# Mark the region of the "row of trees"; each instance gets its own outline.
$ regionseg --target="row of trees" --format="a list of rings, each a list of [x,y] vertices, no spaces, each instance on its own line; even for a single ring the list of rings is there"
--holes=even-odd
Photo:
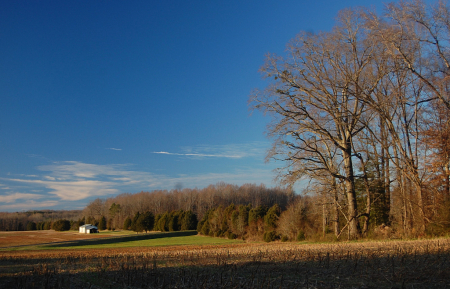
[[[187,211],[179,210],[177,211],[167,212],[163,214],[159,214],[155,217],[153,213],[149,211],[142,213],[138,212],[134,215],[133,219],[127,217],[124,222],[123,228],[128,230],[132,230],[136,232],[149,231],[160,231],[164,232],[168,231],[172,231],[195,230],[197,227],[197,216],[191,211]]]
[[[79,226],[84,224],[84,222],[80,221],[70,221],[65,219],[62,219],[54,221],[40,222],[36,223],[32,221],[29,221],[25,227],[18,231],[28,230],[26,231],[41,230],[48,230],[52,229],[56,231],[61,231],[74,230],[78,230]],[[20,226],[24,226],[21,224],[20,222]]]
[[[338,236],[347,229],[350,239],[367,235],[373,222],[390,224],[409,237],[448,228],[450,185],[450,46],[450,8],[442,1],[430,6],[418,0],[388,4],[382,16],[363,8],[342,10],[332,31],[315,34],[302,32],[288,44],[286,57],[268,55],[261,71],[271,82],[264,90],[257,90],[251,96],[251,106],[273,116],[267,132],[274,140],[268,159],[284,160],[285,166],[279,169],[279,179],[287,185],[306,179],[311,180],[307,192],[318,196],[324,211],[331,210],[334,233]]]
[[[198,224],[197,231],[203,235],[233,239],[238,238],[246,240],[264,240],[268,242],[280,239],[282,241],[321,240],[335,240],[336,237],[332,229],[333,222],[331,216],[327,210],[323,211],[323,207],[320,202],[320,196],[302,196],[298,195],[284,210],[276,204],[271,207],[262,206],[254,207],[251,205],[244,205],[236,206],[232,204],[225,208],[220,206],[214,209],[209,210]],[[382,238],[391,237],[394,233],[390,227],[380,226],[371,230],[371,237],[376,238]],[[340,220],[340,226],[345,225],[345,220]]]
[[[46,230],[51,229],[51,224],[55,221],[61,219],[66,219],[71,221],[75,221],[79,218],[82,211],[80,210],[65,211],[45,210],[40,211],[36,211],[18,212],[11,213],[5,212],[0,212],[0,231],[12,231],[35,230]]]
[[[181,212],[190,212],[200,218],[209,210],[221,205],[225,207],[232,203],[238,205],[245,204],[252,204],[252,206],[271,206],[276,203],[285,208],[294,197],[294,193],[292,189],[282,188],[267,188],[263,185],[246,184],[241,186],[222,183],[215,184],[202,189],[190,189],[186,188],[181,190],[142,192],[135,194],[123,194],[103,200],[97,199],[89,203],[83,211],[81,215],[85,218],[86,223],[99,224],[100,219],[105,218],[108,228],[122,229],[127,218],[131,219],[138,213],[151,212],[157,220],[159,215],[165,219],[164,215],[171,214],[175,214],[176,217]],[[161,231],[168,231],[167,225],[159,227]]]
[[[148,211],[142,213],[138,212],[135,214],[133,218],[128,217],[124,220],[123,229],[128,230],[132,230],[136,232],[160,231],[164,232],[169,231],[196,230],[197,226],[197,216],[191,211],[178,210],[178,211],[167,212],[163,214],[159,214],[155,216],[152,212]],[[111,219],[107,221],[106,216],[101,216],[97,219],[89,216],[86,223],[85,218],[79,219],[76,221],[71,221],[64,219],[40,223],[29,222],[27,226],[26,230],[47,230],[52,229],[56,231],[78,230],[80,225],[91,224],[97,226],[99,230],[115,230],[116,228],[112,227],[112,223]]]
[[[265,240],[270,241],[276,239],[276,233],[274,232],[277,226],[277,222],[281,212],[280,207],[276,204],[269,208],[265,206],[252,207],[252,205],[241,205],[238,207],[232,204],[225,208],[220,206],[214,209],[210,209],[208,212],[198,224],[197,230],[200,234],[218,237],[226,237],[230,239],[240,238],[245,239],[261,239],[264,237]]]

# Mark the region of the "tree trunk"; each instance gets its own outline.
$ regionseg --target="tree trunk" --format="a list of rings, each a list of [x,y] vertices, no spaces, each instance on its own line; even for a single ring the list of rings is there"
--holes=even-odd
[[[450,155],[447,151],[444,155],[444,158],[445,162],[443,166],[444,174],[444,188],[443,197],[444,201],[449,201],[450,199]]]
[[[381,145],[381,152],[382,174],[382,181],[384,185],[385,207],[385,209],[387,216],[385,219],[387,225],[391,224],[390,223],[391,209],[391,204],[390,181],[390,164],[388,156],[387,158],[388,152],[388,141],[385,126],[384,120],[380,116],[380,123]]]
[[[357,205],[355,188],[353,167],[351,155],[351,148],[350,144],[347,144],[347,148],[343,150],[344,165],[344,169],[346,174],[345,182],[348,205],[349,231],[349,239],[356,239],[360,237],[360,232],[361,232],[359,224],[357,217]]]
[[[390,182],[390,165],[389,158],[386,157],[385,164],[385,175],[384,186],[386,211],[387,213],[387,225],[390,225],[391,215],[392,215],[391,210],[391,201]]]
[[[369,182],[367,176],[365,165],[362,159],[359,160],[361,160],[361,164],[364,176],[364,184],[366,192],[366,212],[365,212],[363,228],[362,232],[364,236],[366,236],[368,232],[370,216],[371,204],[371,195]]]
[[[327,236],[326,235],[326,227],[327,223],[326,216],[326,205],[325,200],[323,200],[322,209],[322,217],[323,233],[323,237]]]
[[[336,180],[337,179],[333,178],[333,182],[334,200],[334,231],[336,236],[339,236],[340,234],[340,224],[339,215],[338,192],[337,187]]]

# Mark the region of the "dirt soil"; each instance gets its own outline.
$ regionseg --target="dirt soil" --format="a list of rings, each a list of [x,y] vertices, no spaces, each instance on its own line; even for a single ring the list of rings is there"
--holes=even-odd
[[[244,243],[227,245],[117,248],[101,249],[6,251],[0,253],[0,288],[93,288],[208,288],[212,289],[229,288],[359,288],[363,289],[376,288],[422,288],[427,289],[450,288],[450,238],[442,238],[431,240],[362,242],[316,244],[288,243]]]
[[[36,245],[40,244],[60,242],[76,240],[99,238],[112,237],[108,235],[102,234],[81,234],[77,231],[57,232],[53,230],[40,230],[38,231],[20,231],[0,232],[0,248],[29,245]]]

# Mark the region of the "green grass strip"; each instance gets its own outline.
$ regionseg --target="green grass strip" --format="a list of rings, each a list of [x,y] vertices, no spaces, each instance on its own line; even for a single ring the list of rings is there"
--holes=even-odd
[[[55,244],[37,245],[24,246],[6,249],[5,251],[26,250],[41,250],[64,249],[96,249],[111,248],[134,247],[151,247],[166,246],[199,245],[215,245],[237,243],[243,242],[238,240],[231,240],[227,239],[202,236],[197,235],[197,231],[183,231],[181,232],[168,232],[141,234],[111,237],[112,238],[103,238],[84,240],[68,241]]]
[[[116,243],[96,245],[87,245],[64,247],[60,247],[57,249],[95,249],[110,248],[133,247],[149,247],[172,246],[176,246],[195,245],[199,246],[204,245],[215,245],[235,243],[239,243],[240,241],[209,237],[199,236],[181,236],[179,237],[167,237],[154,239],[150,239],[134,241],[128,241]],[[53,249],[52,247],[47,249]]]

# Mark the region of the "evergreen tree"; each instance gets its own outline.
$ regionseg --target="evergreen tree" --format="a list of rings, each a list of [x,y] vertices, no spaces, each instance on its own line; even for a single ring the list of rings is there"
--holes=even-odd
[[[142,228],[138,228],[138,220],[140,216],[140,214],[138,211],[133,218],[131,223],[131,227],[130,225],[131,230],[136,231],[134,232],[139,232],[143,230],[139,230]]]
[[[178,220],[179,222],[179,212],[171,212],[169,216],[169,220],[168,227],[169,231],[179,231]]]
[[[127,217],[124,222],[123,229],[125,230],[129,230],[131,226],[132,222],[132,220],[128,217]]]
[[[52,222],[50,221],[46,221],[48,222],[45,222],[43,226],[43,230],[50,230],[52,226]]]
[[[70,221],[66,220],[56,220],[52,225],[52,229],[56,231],[66,231],[70,230],[71,226]]]
[[[184,211],[181,215],[181,230],[195,230],[198,222],[196,214],[189,210],[190,211]]]
[[[257,206],[259,207],[252,208],[249,213],[249,218],[248,222],[250,223],[258,220],[259,219],[263,219],[267,212],[267,207],[263,206]]]
[[[105,217],[103,215],[100,219],[98,226],[98,229],[101,230],[106,230],[107,226],[107,222]]]
[[[108,219],[107,224],[107,229],[111,231],[111,230],[115,230],[115,228],[113,228],[113,221],[110,217],[110,219]]]
[[[145,230],[147,234],[147,232],[153,230],[155,218],[152,212],[148,211],[140,215],[137,221],[137,226],[135,227],[142,231],[143,230]]]
[[[277,227],[277,222],[280,215],[281,211],[280,207],[276,204],[275,203],[267,212],[267,213],[264,218],[265,224],[267,228],[267,231],[271,231],[269,230],[274,229]]]
[[[169,219],[168,213],[163,213],[165,214],[161,215],[158,221],[158,229],[163,232],[168,231]]]
[[[29,222],[27,225],[27,230],[29,231],[36,230],[37,228],[36,223],[34,222]]]

